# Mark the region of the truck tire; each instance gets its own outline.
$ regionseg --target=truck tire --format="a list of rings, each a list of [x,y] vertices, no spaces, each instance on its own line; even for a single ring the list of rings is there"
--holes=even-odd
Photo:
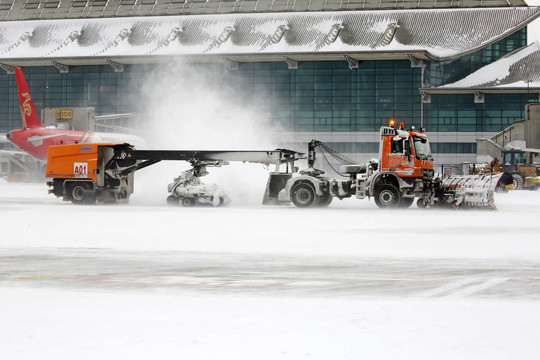
[[[302,207],[302,208],[315,206],[317,203],[317,196],[314,188],[311,184],[307,183],[297,183],[292,187],[291,192],[291,200],[296,207]]]
[[[182,205],[185,207],[191,207],[195,205],[195,199],[190,197],[184,197],[182,200]]]
[[[513,190],[523,190],[524,188],[524,181],[522,176],[518,174],[512,174],[513,182]]]
[[[425,198],[419,198],[417,201],[417,206],[418,208],[422,208],[422,209],[427,207],[428,205],[428,200]]]
[[[507,185],[512,185],[514,181],[513,177],[511,176],[513,175],[508,172],[504,172],[501,176],[497,184],[495,191],[498,192],[508,192]]]
[[[167,198],[167,204],[172,205],[178,205],[179,201],[179,198],[176,197],[172,195],[169,195]]]
[[[394,186],[390,184],[383,184],[375,189],[374,193],[375,201],[376,205],[380,208],[395,208],[400,204],[401,198],[399,190]]]
[[[415,199],[416,198],[410,198],[402,197],[399,206],[401,208],[409,208],[413,203]]]
[[[95,204],[96,202],[96,194],[95,190],[84,190],[82,195],[83,197],[83,203],[86,204]]]
[[[318,197],[317,204],[318,207],[325,207],[329,206],[333,199],[332,195],[328,194],[325,194],[325,195]]]
[[[71,200],[72,204],[77,204],[90,203],[90,199],[91,197],[88,190],[91,190],[92,185],[86,182],[78,181],[72,183],[69,187],[69,193]]]

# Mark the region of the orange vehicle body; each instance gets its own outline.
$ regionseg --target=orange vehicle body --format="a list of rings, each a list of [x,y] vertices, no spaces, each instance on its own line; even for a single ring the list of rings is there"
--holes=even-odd
[[[54,180],[47,183],[52,189],[48,191],[66,201],[70,200],[74,203],[92,203],[96,201],[108,202],[127,201],[133,192],[133,174],[128,174],[124,176],[116,176],[113,171],[117,166],[113,159],[117,150],[132,150],[133,146],[123,143],[100,143],[98,144],[71,144],[50,146],[48,150],[46,173],[46,177]]]
[[[114,144],[65,144],[67,145],[53,146],[49,146],[46,173],[46,178],[53,178],[76,179],[90,179],[97,183],[97,178],[98,146],[103,145],[116,145]]]

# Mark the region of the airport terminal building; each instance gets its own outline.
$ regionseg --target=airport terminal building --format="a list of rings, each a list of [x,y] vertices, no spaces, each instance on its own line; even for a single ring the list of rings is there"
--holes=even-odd
[[[94,107],[97,115],[145,112],[138,107],[139,88],[136,84],[143,74],[177,61],[192,63],[196,71],[217,70],[243,93],[264,94],[266,107],[273,122],[281,125],[288,146],[302,151],[305,142],[313,138],[322,140],[335,149],[359,160],[375,156],[378,151],[378,129],[391,119],[424,128],[430,137],[436,164],[455,164],[476,160],[476,139],[490,136],[525,117],[525,104],[539,102],[540,84],[540,45],[527,45],[526,25],[540,16],[540,8],[530,7],[522,0],[439,1],[435,0],[174,0],[0,0],[0,134],[20,127],[20,115],[13,66],[22,67],[36,107]]]

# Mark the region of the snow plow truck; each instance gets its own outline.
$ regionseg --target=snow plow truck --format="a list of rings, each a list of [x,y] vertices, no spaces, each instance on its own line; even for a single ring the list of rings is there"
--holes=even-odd
[[[380,130],[379,158],[363,164],[356,164],[351,160],[327,147],[321,141],[313,140],[308,144],[308,169],[300,171],[298,176],[293,177],[286,182],[285,188],[280,191],[279,201],[291,201],[296,207],[320,207],[329,205],[334,197],[340,199],[354,197],[358,198],[373,197],[378,207],[383,208],[410,207],[416,198],[418,207],[434,206],[467,207],[477,207],[494,208],[494,192],[501,175],[454,175],[442,178],[434,176],[433,161],[428,138],[423,129],[417,130],[413,127],[405,131],[403,122],[397,129],[392,122],[389,126],[383,126]],[[327,152],[342,164],[336,172],[347,179],[331,179],[324,176],[324,172],[314,167],[317,148]]]
[[[275,165],[275,171],[270,173],[263,199],[263,204],[279,205],[292,203],[301,208],[328,206],[334,198],[342,199],[353,197],[360,199],[373,197],[379,208],[410,207],[416,198],[418,207],[437,206],[494,208],[494,192],[501,175],[454,175],[442,178],[434,176],[433,161],[428,138],[422,129],[418,131],[412,127],[406,131],[402,123],[397,129],[394,125],[381,127],[380,132],[379,158],[363,164],[358,164],[332,150],[320,141],[312,140],[308,145],[308,154],[285,149],[265,151],[141,150],[136,150],[130,144],[119,143],[58,145],[49,147],[46,176],[51,179],[49,192],[68,201],[75,203],[118,202],[127,201],[133,192],[134,172],[163,160],[189,161],[193,168],[179,176],[168,188],[169,192],[168,203],[190,206],[200,203],[219,205],[227,202],[226,196],[214,186],[205,186],[198,178],[207,174],[206,167],[226,165],[230,160]],[[316,154],[317,149],[327,152],[342,163],[338,172],[344,179],[332,179],[324,176],[324,171],[315,168]],[[300,171],[294,165],[295,161],[308,158],[308,169]],[[280,165],[286,165],[285,171],[280,171]]]

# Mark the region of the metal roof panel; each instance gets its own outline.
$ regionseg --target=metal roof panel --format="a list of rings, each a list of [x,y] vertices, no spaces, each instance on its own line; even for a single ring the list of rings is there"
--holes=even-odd
[[[441,59],[457,57],[488,45],[519,29],[540,15],[540,7],[517,7],[511,8],[445,9],[431,10],[353,11],[253,14],[239,14],[109,18],[23,21],[0,22],[0,63],[48,62],[52,59],[86,59],[97,57],[127,57],[142,59],[148,56],[204,56],[209,55],[237,57],[256,56],[297,56],[299,60],[304,57],[321,56],[341,56],[346,55],[362,58],[391,54],[425,54],[431,58]]]

